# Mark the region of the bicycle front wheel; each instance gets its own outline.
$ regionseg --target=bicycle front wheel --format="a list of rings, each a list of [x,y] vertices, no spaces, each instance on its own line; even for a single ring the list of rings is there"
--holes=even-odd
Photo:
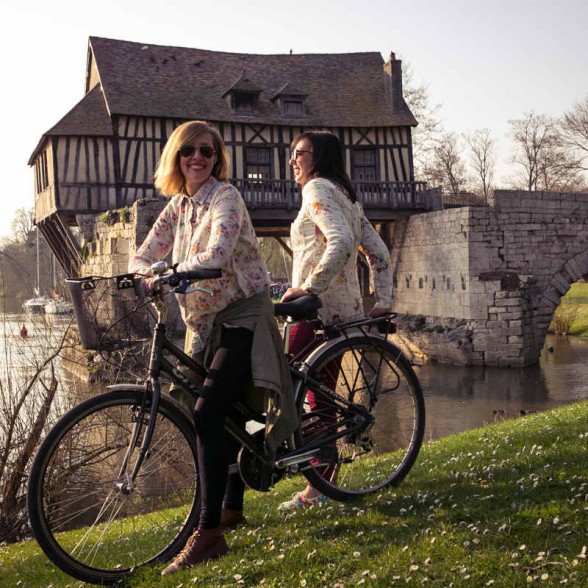
[[[399,484],[414,464],[423,440],[425,421],[425,409],[422,388],[408,360],[396,346],[381,337],[370,335],[360,335],[326,345],[323,351],[319,349],[307,359],[306,373],[337,394],[338,400],[312,385],[297,398],[302,426],[297,434],[297,447],[321,444],[321,455],[302,468],[311,485],[333,499],[346,500],[374,493],[388,486]],[[354,410],[353,403],[360,406],[360,412]]]
[[[195,526],[199,508],[199,496],[197,478],[197,456],[194,430],[189,418],[172,400],[165,397],[160,399],[153,438],[138,475],[134,482],[129,479],[141,442],[142,434],[135,443],[131,441],[135,427],[144,428],[149,418],[148,409],[142,408],[143,390],[116,390],[92,398],[75,407],[61,418],[41,445],[31,471],[28,492],[28,510],[33,533],[44,552],[57,566],[70,575],[84,581],[99,584],[114,584],[139,566],[167,560],[181,549]],[[129,450],[131,455],[127,468],[122,467]]]

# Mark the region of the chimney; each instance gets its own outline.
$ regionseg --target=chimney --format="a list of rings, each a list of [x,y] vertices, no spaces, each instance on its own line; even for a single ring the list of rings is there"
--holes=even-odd
[[[405,109],[406,107],[403,95],[402,64],[402,60],[396,60],[395,53],[391,51],[389,59],[384,66],[384,70],[388,77],[387,80],[387,84],[390,90],[393,111],[397,112]]]

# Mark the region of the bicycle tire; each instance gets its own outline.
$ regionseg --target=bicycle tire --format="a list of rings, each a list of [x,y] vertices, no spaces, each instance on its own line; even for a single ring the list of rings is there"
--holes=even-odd
[[[360,431],[340,438],[334,443],[325,444],[320,457],[301,468],[309,483],[328,497],[341,501],[348,501],[360,496],[372,494],[402,481],[416,461],[423,440],[425,424],[425,405],[421,386],[411,364],[398,347],[381,337],[371,334],[360,334],[332,343],[326,342],[305,360],[304,372],[322,383],[350,402],[358,403],[368,411],[372,421]],[[295,434],[296,447],[307,446],[311,443],[317,443],[329,433],[340,432],[353,425],[354,417],[346,412],[343,404],[332,401],[315,386],[310,386],[296,398],[302,425]],[[321,404],[313,410],[309,409],[307,391],[313,392]]]
[[[68,574],[82,581],[104,585],[114,585],[139,566],[166,561],[182,548],[195,527],[200,508],[200,495],[197,480],[197,456],[194,429],[188,415],[169,397],[161,397],[152,441],[136,481],[134,490],[128,493],[114,486],[124,454],[129,446],[134,419],[147,419],[149,412],[140,409],[144,394],[142,389],[131,390],[123,387],[92,398],[74,407],[57,422],[41,445],[32,466],[28,487],[27,504],[32,531],[41,548],[51,561]],[[134,447],[129,469],[133,466],[141,440]]]

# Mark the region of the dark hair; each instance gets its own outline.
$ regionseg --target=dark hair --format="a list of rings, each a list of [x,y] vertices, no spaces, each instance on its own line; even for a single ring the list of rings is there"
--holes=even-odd
[[[338,185],[348,196],[352,202],[356,202],[357,197],[350,178],[345,169],[342,146],[337,136],[330,131],[318,130],[313,130],[304,132],[294,139],[291,144],[291,148],[294,149],[300,140],[306,139],[311,143],[312,147],[313,166],[311,172],[311,177],[318,177],[327,179]]]

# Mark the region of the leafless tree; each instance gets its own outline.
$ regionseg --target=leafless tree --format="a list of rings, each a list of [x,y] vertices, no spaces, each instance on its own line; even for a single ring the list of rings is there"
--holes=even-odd
[[[0,537],[8,542],[22,540],[27,533],[26,512],[24,502],[28,472],[38,443],[48,425],[67,408],[69,400],[76,401],[73,397],[58,396],[59,381],[58,368],[59,357],[65,346],[65,328],[55,329],[43,323],[40,317],[36,323],[28,322],[28,337],[20,336],[18,323],[4,315],[0,325],[0,427]]]
[[[526,113],[523,118],[509,121],[511,128],[511,134],[515,144],[515,151],[512,161],[522,169],[522,173],[515,178],[515,187],[531,190],[574,190],[581,182],[577,161],[564,142],[555,119],[544,114]]]
[[[567,112],[562,117],[560,121],[560,125],[563,141],[573,152],[576,157],[579,168],[585,171],[588,170],[588,94],[583,101],[578,102]]]
[[[25,243],[30,242],[35,234],[34,215],[34,208],[18,208],[14,214],[11,226],[12,230],[12,235],[15,242],[20,243]]]
[[[470,148],[471,161],[471,165],[474,171],[475,177],[483,195],[486,204],[491,193],[496,163],[496,145],[489,129],[485,129],[477,130],[466,136],[466,140]]]
[[[435,183],[441,185],[447,193],[456,194],[465,190],[467,179],[463,157],[463,152],[459,137],[454,133],[446,132],[437,141],[433,150],[433,160],[431,165],[430,176]]]
[[[283,278],[281,277],[291,278],[292,272],[292,264],[291,251],[289,245],[289,239],[269,237],[258,238],[259,246],[267,266],[272,278]]]
[[[417,121],[418,125],[412,132],[413,154],[416,178],[431,182],[429,173],[434,157],[435,146],[443,130],[439,117],[440,104],[431,104],[427,85],[416,83],[410,64],[403,63],[403,91],[405,99]]]

